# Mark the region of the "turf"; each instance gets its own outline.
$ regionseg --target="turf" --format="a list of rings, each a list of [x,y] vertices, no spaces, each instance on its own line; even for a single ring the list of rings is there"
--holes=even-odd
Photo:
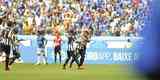
[[[83,66],[86,68],[83,70],[77,70],[75,64],[74,67],[72,69],[62,70],[62,66],[58,64],[42,65],[24,64],[15,64],[12,66],[12,70],[8,72],[4,71],[4,68],[1,64],[0,67],[0,80],[144,80],[143,78],[138,75],[134,73],[132,69],[128,69],[130,68],[126,65],[94,65],[87,65]]]

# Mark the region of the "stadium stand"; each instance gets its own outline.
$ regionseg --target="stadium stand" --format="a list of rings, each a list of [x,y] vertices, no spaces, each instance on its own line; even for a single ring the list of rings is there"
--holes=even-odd
[[[8,19],[14,20],[17,24],[19,33],[18,34],[30,35],[35,34],[35,33],[38,29],[45,28],[47,34],[51,34],[54,32],[53,29],[58,28],[58,32],[59,30],[63,35],[72,25],[78,31],[85,28],[92,27],[94,30],[94,35],[97,36],[139,36],[139,32],[143,29],[144,24],[147,17],[147,12],[149,9],[148,4],[149,6],[149,0],[0,0],[0,16],[4,15],[6,11],[10,10],[12,12],[9,14],[10,18]]]

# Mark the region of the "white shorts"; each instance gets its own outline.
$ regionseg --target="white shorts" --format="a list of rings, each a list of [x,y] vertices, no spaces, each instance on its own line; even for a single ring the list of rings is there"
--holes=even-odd
[[[44,55],[45,55],[45,48],[37,48],[37,54]]]

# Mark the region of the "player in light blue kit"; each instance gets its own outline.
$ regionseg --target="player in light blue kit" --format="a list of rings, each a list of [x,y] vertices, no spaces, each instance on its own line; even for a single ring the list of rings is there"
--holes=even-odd
[[[43,64],[47,64],[47,59],[45,51],[45,47],[47,43],[47,41],[45,37],[44,36],[44,32],[42,31],[38,31],[37,36],[37,46],[38,44],[37,51],[37,63],[35,64],[39,65],[41,62],[42,61],[43,61]],[[43,60],[41,60],[41,59],[42,59]]]

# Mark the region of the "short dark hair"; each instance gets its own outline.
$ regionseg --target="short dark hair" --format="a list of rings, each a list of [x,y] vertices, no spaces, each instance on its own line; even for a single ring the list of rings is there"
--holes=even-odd
[[[13,26],[13,22],[12,21],[8,21],[7,24],[8,28],[9,27]]]
[[[43,31],[37,31],[37,35],[45,35],[45,30],[41,30]]]
[[[131,42],[131,40],[129,39],[127,39],[127,42]]]

